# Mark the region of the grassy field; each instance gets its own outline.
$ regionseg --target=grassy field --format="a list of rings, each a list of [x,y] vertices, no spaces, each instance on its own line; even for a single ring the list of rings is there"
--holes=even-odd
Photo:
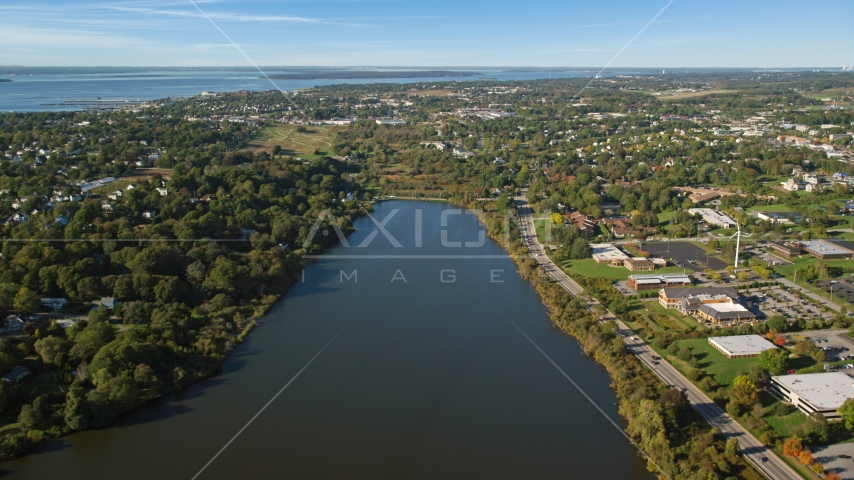
[[[586,259],[582,260],[572,260],[564,262],[563,267],[568,270],[573,270],[581,275],[589,277],[601,277],[619,280],[626,280],[630,274],[634,273],[623,267],[614,267],[604,264],[597,263],[592,259]],[[682,273],[683,269],[680,267],[672,266],[656,270],[655,273]]]
[[[551,243],[546,240],[546,227],[550,219],[534,219],[534,223],[537,237],[540,244],[545,245]],[[552,229],[557,228],[553,226]]]
[[[287,124],[275,124],[264,128],[257,137],[247,145],[246,149],[254,152],[263,151],[270,153],[275,144],[282,148],[281,154],[312,158],[316,149],[329,155],[337,131],[344,127],[311,126],[306,128],[306,132],[297,132],[299,126]]]
[[[672,211],[668,212],[665,212],[657,214],[659,224],[663,224],[669,222],[676,213],[676,211]]]
[[[757,358],[730,359],[715,349],[709,344],[707,339],[690,339],[677,342],[680,348],[687,347],[698,360],[701,369],[711,376],[721,385],[727,387],[731,386],[736,376],[748,372],[751,366],[757,364]]]
[[[764,408],[764,411],[762,419],[767,422],[774,432],[783,437],[789,437],[797,433],[799,427],[808,419],[801,411],[791,407],[790,413],[782,416],[778,416],[774,413],[774,409],[781,401],[766,391],[760,394],[760,401]]]
[[[657,300],[649,301],[639,302],[640,306],[639,313],[645,316],[648,322],[657,324],[667,330],[692,330],[700,324],[686,316],[682,315],[674,309],[667,309],[661,306]]]
[[[155,174],[160,174],[164,180],[169,179],[172,175],[173,170],[164,168],[138,168],[127,172],[117,177],[117,181],[112,182],[102,187],[90,191],[96,194],[105,194],[120,190],[125,191],[126,187],[131,184],[137,185],[142,179],[152,181]]]
[[[750,212],[756,211],[779,212],[787,212],[794,211],[792,208],[784,204],[774,204],[776,205],[755,206],[748,209]]]
[[[785,275],[791,279],[794,275],[796,269],[800,269],[812,264],[818,263],[819,259],[807,255],[803,255],[800,257],[792,260],[792,264],[774,267],[779,273]],[[847,268],[854,267],[854,259],[839,259],[835,260],[827,260],[823,262],[830,267],[849,267]]]

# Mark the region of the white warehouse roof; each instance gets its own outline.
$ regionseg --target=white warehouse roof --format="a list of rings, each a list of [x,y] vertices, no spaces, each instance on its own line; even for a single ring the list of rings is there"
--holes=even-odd
[[[714,344],[726,352],[731,356],[750,355],[756,355],[766,350],[778,348],[773,343],[758,335],[745,335],[718,337],[709,337],[709,342]],[[725,304],[714,304],[715,309],[727,310]],[[745,310],[744,307],[740,307]]]
[[[773,377],[774,382],[786,388],[810,404],[818,410],[837,410],[848,398],[854,398],[854,379],[845,374],[838,372],[788,375]]]

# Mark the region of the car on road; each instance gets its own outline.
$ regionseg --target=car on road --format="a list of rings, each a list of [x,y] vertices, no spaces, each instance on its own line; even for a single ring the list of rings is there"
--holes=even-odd
[[[764,456],[762,457],[760,457],[761,462],[763,462],[763,463],[768,461],[768,458]]]

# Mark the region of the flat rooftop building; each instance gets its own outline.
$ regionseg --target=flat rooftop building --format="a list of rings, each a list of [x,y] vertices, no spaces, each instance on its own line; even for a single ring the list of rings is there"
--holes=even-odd
[[[854,245],[847,242],[832,241],[824,240],[809,240],[800,242],[801,247],[808,253],[817,258],[825,260],[828,259],[847,259],[854,258]]]
[[[722,228],[726,228],[735,227],[737,224],[735,220],[725,213],[718,210],[714,210],[709,208],[692,208],[687,211],[693,215],[700,214],[704,221],[708,224]]]
[[[773,343],[758,335],[739,335],[737,336],[713,337],[708,338],[709,344],[729,358],[747,358],[759,356],[763,351],[777,348]]]
[[[820,373],[777,376],[772,377],[771,387],[786,398],[789,402],[807,415],[817,412],[823,415],[830,420],[840,419],[837,409],[849,398],[854,398],[854,379],[847,375],[840,372]]]
[[[636,291],[647,290],[660,289],[664,287],[671,287],[678,286],[680,287],[689,286],[693,283],[690,277],[684,274],[642,274],[640,275],[630,275],[627,282],[628,286]]]
[[[771,212],[761,211],[757,213],[757,218],[775,223],[788,224],[799,224],[801,220],[802,214],[795,212]]]
[[[606,263],[613,266],[620,267],[624,265],[625,260],[631,258],[618,248],[612,244],[591,244],[592,258],[598,263]]]

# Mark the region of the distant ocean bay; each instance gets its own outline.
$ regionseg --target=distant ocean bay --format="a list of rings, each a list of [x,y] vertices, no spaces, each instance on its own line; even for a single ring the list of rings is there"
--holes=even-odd
[[[242,90],[262,91],[276,88],[256,70],[249,67],[27,67],[0,66],[0,79],[11,79],[11,82],[0,82],[0,112],[67,111],[91,107],[98,99],[102,105],[110,100],[123,103],[195,96],[204,91],[227,92]],[[483,73],[479,76],[404,78],[330,79],[274,79],[276,87],[289,91],[327,85],[385,83],[418,83],[430,85],[450,81],[469,82],[481,80],[502,81],[521,81],[545,79],[591,77],[599,74],[599,68],[477,67],[340,67],[261,67],[269,76],[361,70],[372,71],[416,71],[435,70]],[[719,72],[737,72],[762,71],[750,69],[702,69],[614,68],[601,73],[603,77],[626,75],[697,74]],[[786,69],[786,71],[803,71],[807,69]]]
[[[12,79],[12,82],[0,82],[0,112],[64,111],[85,109],[94,100],[137,101],[143,101],[199,95],[202,91],[227,92],[242,90],[262,91],[276,88],[255,70],[168,69],[58,68],[32,68],[0,67],[0,78]],[[528,71],[467,68],[466,71],[478,71],[482,76],[381,79],[339,79],[273,80],[279,88],[289,91],[323,85],[385,83],[435,83],[452,81],[469,82],[482,78],[500,81],[579,77],[588,77],[597,74],[595,70],[554,71],[536,70]],[[264,70],[269,75],[296,73],[300,69],[278,69]],[[612,71],[607,76],[617,75],[622,72]]]

